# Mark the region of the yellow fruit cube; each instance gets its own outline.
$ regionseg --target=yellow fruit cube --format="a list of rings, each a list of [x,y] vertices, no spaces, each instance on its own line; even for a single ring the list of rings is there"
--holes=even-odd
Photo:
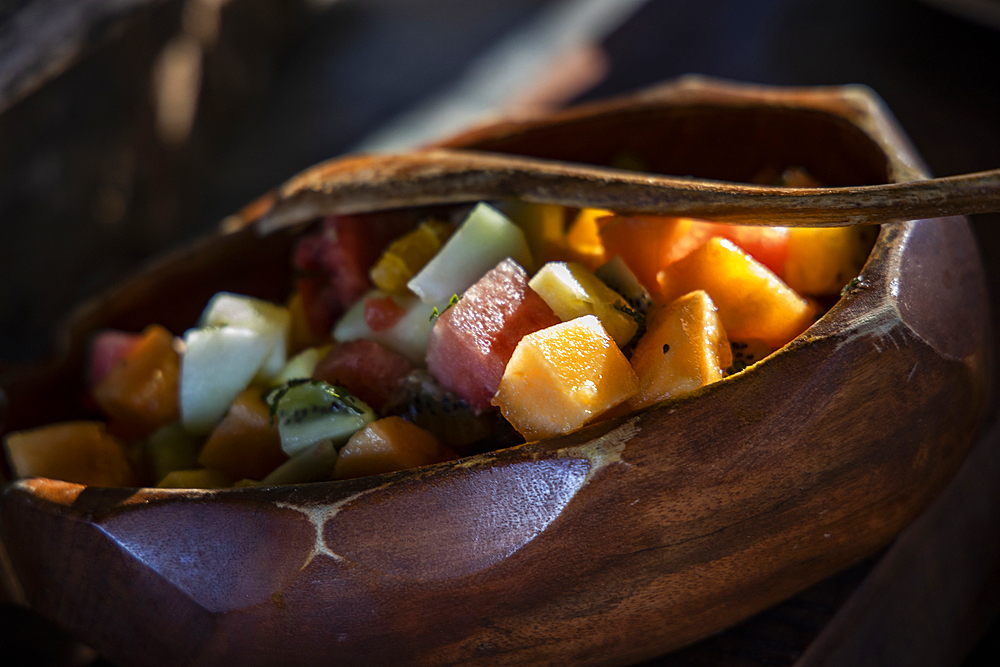
[[[699,388],[722,378],[732,359],[729,343],[719,318],[716,307],[706,292],[699,290],[680,297],[668,305],[654,307],[647,316],[647,329],[633,351],[631,363],[638,377],[640,388],[637,394],[630,399],[628,406],[630,410],[640,409],[661,401]]]
[[[595,316],[589,315],[545,328],[522,338],[508,363],[493,402],[517,430],[528,440],[550,437],[576,430],[634,395],[639,387],[635,372],[614,341]]]
[[[565,322],[586,315],[595,315],[619,347],[624,347],[638,330],[638,324],[622,296],[615,292],[584,266],[574,262],[548,262],[529,280],[529,286],[538,293],[559,319]]]
[[[553,259],[562,259],[565,254],[565,208],[561,205],[532,203],[519,200],[506,202],[501,208],[504,214],[522,230],[536,266]]]
[[[415,229],[391,243],[370,271],[370,277],[374,285],[386,292],[402,294],[407,292],[407,282],[417,274],[442,246],[453,231],[453,226],[433,219],[422,223]]]
[[[687,256],[664,269],[658,276],[660,290],[658,302],[666,303],[691,291],[705,290],[718,308],[720,319],[729,338],[739,340],[760,339],[773,349],[780,348],[805,330],[813,322],[815,309],[812,303],[800,296],[771,271],[741,250],[728,239],[714,237]]]
[[[566,238],[569,253],[584,265],[593,270],[605,262],[605,249],[600,237],[598,219],[614,215],[610,210],[588,208],[581,209],[570,226]]]
[[[816,295],[836,295],[853,278],[860,272],[870,252],[876,236],[876,228],[867,227],[808,228],[790,228],[784,279],[789,286],[801,294]]]

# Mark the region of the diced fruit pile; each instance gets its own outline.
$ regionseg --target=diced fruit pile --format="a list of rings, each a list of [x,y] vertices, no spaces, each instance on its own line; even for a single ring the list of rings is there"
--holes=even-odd
[[[99,486],[216,487],[296,483],[370,475],[439,462],[508,445],[567,433],[599,420],[645,408],[739,373],[802,333],[862,268],[875,234],[854,228],[810,229],[731,226],[684,218],[632,217],[601,211],[511,202],[452,211],[451,219],[418,219],[415,212],[329,217],[299,240],[293,262],[299,274],[287,304],[280,305],[237,294],[219,293],[207,304],[196,327],[177,337],[155,323],[139,334],[106,330],[93,338],[87,388],[101,418],[46,426],[7,435],[4,447],[17,476],[42,476]]]

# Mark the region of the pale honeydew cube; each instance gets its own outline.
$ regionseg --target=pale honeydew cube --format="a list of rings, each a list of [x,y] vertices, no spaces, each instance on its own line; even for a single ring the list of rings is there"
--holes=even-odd
[[[529,280],[529,285],[549,306],[560,320],[565,321],[588,315],[595,315],[619,347],[624,347],[631,339],[638,329],[636,318],[628,313],[624,298],[606,285],[585,266],[572,262],[548,262]]]
[[[256,376],[260,381],[270,381],[280,373],[287,361],[287,349],[290,326],[290,314],[287,308],[253,297],[225,292],[220,292],[212,297],[201,316],[199,324],[203,327],[222,327],[229,326],[246,328],[258,332],[272,343],[269,353]]]
[[[522,230],[496,209],[484,203],[479,203],[433,258],[407,283],[407,287],[426,303],[431,305],[446,304],[454,294],[461,294],[501,261],[509,257],[530,271],[533,265],[532,256]]]
[[[391,295],[381,290],[376,289],[368,292],[343,315],[333,329],[333,339],[338,342],[344,342],[356,340],[370,340],[403,355],[412,363],[418,366],[424,366],[429,334],[434,322],[432,316],[435,306],[440,313],[448,306],[449,298],[441,302],[431,305],[414,296]],[[394,326],[380,331],[374,331],[367,323],[365,316],[365,301],[370,298],[382,298],[389,296],[404,309],[404,314]]]
[[[322,348],[308,348],[289,359],[282,369],[270,382],[270,386],[277,386],[295,379],[306,379],[311,377],[317,364],[330,348],[326,346]]]
[[[181,359],[180,384],[180,408],[182,424],[187,431],[196,434],[208,433],[225,414],[233,400],[250,384],[273,348],[273,341],[256,331],[242,327],[225,326],[191,329],[184,334],[185,349]]]

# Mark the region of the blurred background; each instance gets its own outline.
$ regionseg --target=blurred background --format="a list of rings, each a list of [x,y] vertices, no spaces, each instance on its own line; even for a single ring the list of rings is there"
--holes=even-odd
[[[865,83],[883,96],[936,176],[1000,167],[1000,0],[474,0],[0,0],[0,367],[27,363],[51,353],[53,332],[75,305],[122,279],[152,257],[214,230],[225,217],[304,168],[344,152],[406,149],[490,120],[630,91],[690,72],[781,86]],[[839,592],[866,572],[862,567],[785,609],[767,645],[747,659],[741,637],[761,635],[759,630],[738,630],[682,664],[791,664],[842,600]],[[1000,646],[994,632],[979,640],[1000,599],[999,566],[984,586],[978,619],[966,628],[954,654],[970,665],[998,665]],[[994,294],[1000,281],[1000,215],[973,217]],[[23,632],[43,632],[4,606],[4,641],[23,643]],[[789,624],[798,626],[795,642],[779,643]],[[728,661],[727,651],[745,662]]]

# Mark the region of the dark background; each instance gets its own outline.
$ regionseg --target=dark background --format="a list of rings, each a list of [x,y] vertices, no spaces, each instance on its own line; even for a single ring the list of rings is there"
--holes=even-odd
[[[96,0],[78,3],[92,13],[78,18],[86,28],[74,34],[79,48],[68,56],[43,49],[31,66],[23,66],[30,45],[45,45],[42,25],[24,20],[39,4],[57,10],[61,2],[0,1],[0,360],[13,365],[37,359],[52,351],[52,332],[75,305],[124,277],[152,256],[213,230],[221,219],[308,165],[358,147],[368,136],[443,97],[453,101],[463,91],[494,90],[483,106],[502,113],[520,111],[533,100],[568,101],[618,94],[690,72],[781,86],[866,83],[885,99],[936,176],[1000,168],[1000,0],[981,0],[993,18],[970,19],[915,0],[652,0],[637,4],[634,13],[577,35],[560,57],[542,69],[524,69],[522,98],[489,81],[490,64],[519,45],[522,51],[545,45],[538,26],[559,26],[557,18],[588,10],[595,2],[464,0],[340,0],[321,10],[296,2],[234,0],[224,10],[216,37],[203,43],[201,91],[192,130],[184,142],[166,145],[158,133],[151,89],[157,58],[190,24],[180,0],[138,1],[127,10],[104,11]],[[972,217],[995,296],[1000,268],[1000,214]],[[999,664],[996,624],[965,664]],[[5,606],[6,642],[28,625]],[[409,141],[427,140],[430,136],[411,131]],[[586,75],[573,76],[582,57]],[[444,122],[441,134],[460,129]]]

